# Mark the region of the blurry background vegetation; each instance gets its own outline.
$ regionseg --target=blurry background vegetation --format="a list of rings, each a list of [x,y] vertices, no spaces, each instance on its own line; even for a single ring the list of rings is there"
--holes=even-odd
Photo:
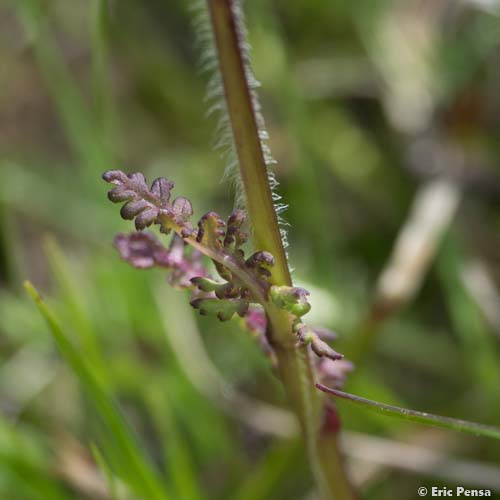
[[[210,209],[228,214],[234,197],[222,177],[224,162],[212,148],[215,118],[207,118],[204,97],[206,78],[197,68],[198,52],[193,39],[189,2],[178,0],[1,0],[0,15],[0,498],[10,499],[154,498],[133,478],[134,467],[153,470],[164,491],[158,498],[191,499],[315,499],[304,453],[287,416],[277,410],[285,405],[282,390],[256,344],[236,321],[222,324],[195,315],[182,292],[170,291],[160,271],[138,272],[119,260],[111,245],[114,233],[131,229],[108,202],[100,175],[105,169],[142,170],[149,179],[160,175],[176,181],[176,193],[189,197],[199,215]],[[254,68],[262,84],[261,97],[289,221],[289,252],[296,280],[312,290],[311,320],[340,332],[336,348],[352,355],[357,365],[345,388],[359,395],[445,415],[500,425],[500,368],[498,348],[500,329],[500,176],[498,171],[500,115],[500,22],[495,1],[423,0],[348,2],[336,0],[253,0],[246,5]],[[391,421],[340,403],[346,455],[357,483],[367,498],[415,498],[418,485],[489,487],[500,492],[500,450],[495,442]],[[28,276],[42,291],[104,393],[112,395],[140,444],[139,465],[122,464],[121,445],[95,396],[84,391],[89,381],[61,358],[41,317],[20,286]]]

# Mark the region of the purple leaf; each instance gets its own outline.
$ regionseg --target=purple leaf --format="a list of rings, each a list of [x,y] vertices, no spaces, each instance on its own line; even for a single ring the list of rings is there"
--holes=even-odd
[[[192,287],[191,280],[195,277],[208,277],[208,272],[202,261],[203,256],[198,250],[191,250],[189,253],[189,249],[184,243],[182,239],[176,234],[174,234],[169,249],[169,266],[172,270],[168,279],[170,284],[175,287],[184,288]]]
[[[203,277],[208,275],[201,259],[202,255],[198,252],[194,251],[188,252],[181,238],[175,235],[168,249],[163,246],[153,234],[146,232],[136,232],[127,235],[123,234],[116,236],[114,243],[122,259],[126,261],[136,268],[145,269],[151,268],[156,266],[170,269],[169,281],[173,286],[177,286],[182,288],[191,287],[191,279],[195,277]]]
[[[224,240],[224,247],[229,247],[234,244],[234,248],[236,249],[246,242],[248,234],[240,230],[246,219],[246,214],[241,210],[235,209],[228,219],[227,223],[227,227],[226,234]]]
[[[190,231],[189,220],[192,214],[192,207],[190,201],[183,197],[177,197],[171,205],[170,200],[171,191],[174,187],[174,183],[163,178],[156,178],[149,189],[144,176],[140,173],[133,173],[128,175],[118,169],[103,173],[103,179],[116,186],[108,194],[108,198],[115,203],[126,202],[120,212],[122,217],[127,220],[135,220],[136,229],[141,230],[155,223],[161,224],[163,233],[169,233],[173,224]]]
[[[246,261],[245,264],[247,268],[255,270],[260,277],[265,278],[269,278],[271,274],[270,268],[274,266],[275,261],[273,255],[266,251],[259,251],[250,256]]]
[[[188,199],[180,196],[175,199],[172,205],[172,210],[176,218],[179,222],[181,224],[188,221],[192,215],[193,211],[191,203]]]
[[[137,232],[129,234],[120,234],[115,237],[114,244],[120,254],[121,258],[137,268],[144,269],[151,268],[155,266],[169,267],[169,251],[157,240],[155,236],[147,232]]]

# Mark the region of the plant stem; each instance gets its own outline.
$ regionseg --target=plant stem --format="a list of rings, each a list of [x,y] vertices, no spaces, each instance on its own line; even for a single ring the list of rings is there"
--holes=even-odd
[[[317,384],[316,387],[324,392],[346,400],[352,403],[382,414],[406,420],[462,432],[479,436],[484,436],[496,439],[500,439],[500,428],[477,423],[428,413],[399,407],[371,400],[335,389],[327,387],[321,384]]]
[[[245,192],[247,208],[253,227],[253,239],[256,247],[270,252],[275,257],[276,263],[273,274],[277,283],[284,285],[291,285],[291,279],[282,243],[268,179],[267,170],[250,90],[247,82],[245,62],[242,56],[241,45],[242,34],[239,29],[235,14],[236,5],[234,0],[208,0],[220,69],[223,82],[226,102]]]
[[[272,282],[277,285],[291,285],[292,282],[274,208],[264,153],[259,135],[255,106],[247,79],[248,69],[243,48],[243,34],[236,18],[238,6],[234,0],[208,0],[210,15],[228,112],[245,193],[247,209],[253,229],[253,239],[256,249],[269,251],[275,257]],[[348,500],[355,497],[344,470],[335,433],[322,434],[323,399],[315,388],[315,372],[306,346],[297,347],[297,340],[292,327],[293,316],[267,301],[266,310],[269,321],[269,339],[275,350],[279,365],[279,372],[294,411],[300,423],[307,447],[309,460],[319,489],[324,499]]]
[[[280,377],[285,387],[293,409],[299,421],[308,452],[308,457],[319,491],[324,499],[350,500],[356,497],[346,473],[336,434],[332,432],[326,433],[322,432],[323,400],[315,389],[315,375],[313,366],[309,358],[309,353],[306,346],[292,348],[274,342],[273,346],[278,360]]]

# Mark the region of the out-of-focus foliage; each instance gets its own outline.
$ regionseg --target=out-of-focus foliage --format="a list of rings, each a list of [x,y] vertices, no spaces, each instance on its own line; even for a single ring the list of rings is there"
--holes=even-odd
[[[313,484],[285,405],[283,392],[259,346],[236,320],[224,323],[195,315],[180,292],[170,290],[160,269],[138,272],[119,259],[111,245],[114,233],[129,230],[106,201],[101,172],[111,168],[145,172],[149,178],[166,176],[204,213],[210,209],[229,216],[234,205],[230,185],[220,181],[225,165],[213,149],[214,119],[205,117],[205,80],[197,68],[198,57],[187,3],[175,0],[4,0],[0,5],[0,351],[0,497],[11,499],[131,498],[142,486],[113,445],[113,433],[82,381],[61,358],[39,314],[22,291],[21,282],[28,277],[43,291],[65,334],[112,405],[116,403],[139,444],[138,460],[161,484],[167,498],[198,499],[255,499],[307,498]],[[255,0],[246,4],[254,70],[262,85],[260,93],[283,198],[288,205],[290,256],[296,282],[311,291],[310,323],[326,325],[339,333],[335,348],[352,354],[357,368],[349,374],[346,389],[367,398],[500,426],[499,376],[500,176],[498,171],[500,112],[500,19],[496,2],[436,0],[374,1],[367,2]],[[499,492],[500,450],[495,442],[396,422],[340,404],[347,459],[352,460],[354,475],[367,499],[415,498],[418,485],[489,487]],[[395,440],[411,444],[395,448]]]

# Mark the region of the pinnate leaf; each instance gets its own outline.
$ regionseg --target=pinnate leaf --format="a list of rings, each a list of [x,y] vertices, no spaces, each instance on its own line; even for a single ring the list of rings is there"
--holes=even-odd
[[[224,238],[226,225],[217,213],[213,212],[209,212],[200,218],[198,225],[197,241],[207,247],[213,249],[222,249],[222,239]]]
[[[275,261],[273,255],[266,251],[260,251],[253,254],[246,260],[245,264],[247,268],[255,270],[258,276],[264,278],[269,278],[271,275],[271,269],[274,265]]]
[[[163,178],[156,178],[149,189],[145,179],[142,173],[126,174],[119,170],[111,170],[103,173],[103,179],[116,186],[108,192],[108,198],[115,203],[125,202],[120,212],[122,217],[127,220],[135,220],[136,229],[141,230],[155,223],[161,224],[163,232],[168,233],[174,225],[179,226],[184,226],[187,232],[190,228],[188,222],[192,214],[192,207],[190,201],[183,197],[178,197],[170,204],[171,191],[174,187],[174,183]]]
[[[152,224],[159,224],[161,232],[168,234],[173,229],[174,233],[169,249],[164,248],[152,234],[142,233],[116,236],[115,245],[122,258],[137,268],[150,268],[156,266],[170,269],[169,281],[174,286],[194,288],[192,305],[204,315],[214,315],[222,321],[228,320],[237,314],[243,317],[250,311],[260,311],[247,318],[248,328],[262,338],[266,335],[266,320],[264,312],[268,297],[278,307],[290,313],[293,317],[294,330],[300,343],[306,344],[320,359],[339,360],[343,357],[324,342],[332,336],[308,326],[300,320],[311,308],[307,299],[309,292],[303,288],[288,286],[270,286],[270,280],[275,262],[273,255],[266,251],[258,251],[246,258],[242,247],[247,239],[247,234],[243,229],[247,215],[241,210],[234,210],[225,223],[217,213],[209,212],[200,218],[196,232],[190,222],[193,211],[190,201],[181,196],[170,202],[171,194],[174,184],[163,178],[155,179],[149,188],[144,176],[139,173],[126,174],[118,169],[104,173],[103,178],[115,186],[108,194],[109,199],[116,203],[124,203],[120,213],[124,219],[135,219],[136,229],[141,230]],[[222,281],[212,279],[201,261],[202,254],[207,255],[213,262]],[[255,309],[256,305],[264,309]]]
[[[142,269],[148,269],[156,266],[169,267],[170,263],[168,250],[163,246],[153,234],[146,232],[137,232],[129,234],[119,234],[115,237],[114,242],[115,247],[120,254],[121,258],[129,263],[134,267]]]
[[[122,259],[137,268],[144,269],[155,267],[162,267],[171,270],[169,277],[170,284],[182,288],[191,287],[191,278],[209,276],[201,259],[202,255],[195,250],[189,252],[182,239],[175,234],[168,249],[163,246],[153,234],[146,232],[135,232],[127,235],[121,233],[115,237],[114,243]]]
[[[232,246],[237,249],[246,242],[248,236],[247,233],[242,230],[242,226],[246,220],[246,214],[241,210],[235,209],[228,219],[227,223],[227,227],[224,240],[224,247],[228,248]]]
[[[248,309],[248,303],[242,300],[237,299],[200,298],[191,301],[191,304],[194,308],[199,310],[201,315],[214,315],[221,321],[226,321],[231,319],[235,313],[242,317],[245,315]]]
[[[214,292],[217,297],[221,299],[226,298],[236,298],[239,294],[239,289],[230,282],[221,283],[208,278],[202,277],[195,277],[191,279],[191,283],[197,287],[200,291],[205,292]]]

